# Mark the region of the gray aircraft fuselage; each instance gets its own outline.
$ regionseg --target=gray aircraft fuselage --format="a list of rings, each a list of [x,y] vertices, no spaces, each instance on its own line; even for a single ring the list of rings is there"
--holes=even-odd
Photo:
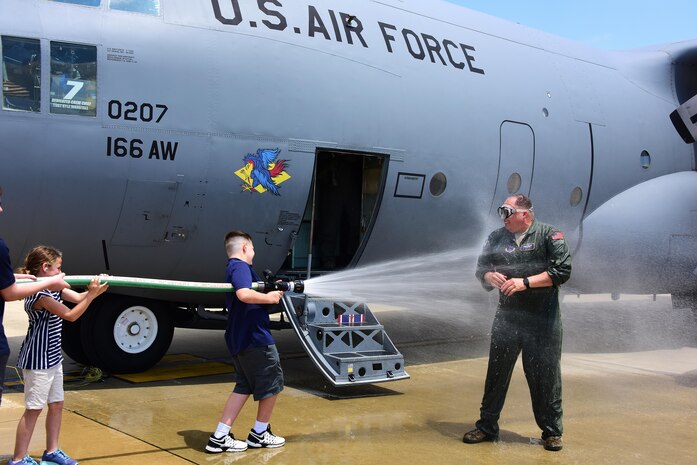
[[[247,230],[255,239],[255,268],[306,274],[309,268],[320,273],[455,246],[481,246],[485,233],[500,224],[492,213],[511,192],[530,194],[539,220],[562,227],[574,252],[573,289],[579,292],[625,292],[694,294],[697,289],[697,181],[694,144],[683,141],[669,115],[697,93],[697,41],[622,53],[599,50],[439,1],[159,0],[153,14],[114,10],[103,0],[98,7],[42,0],[0,0],[0,30],[6,74],[0,132],[4,212],[0,229],[16,264],[31,246],[45,242],[62,249],[69,274],[97,273],[195,281],[223,281],[225,260],[222,238],[231,229]]]

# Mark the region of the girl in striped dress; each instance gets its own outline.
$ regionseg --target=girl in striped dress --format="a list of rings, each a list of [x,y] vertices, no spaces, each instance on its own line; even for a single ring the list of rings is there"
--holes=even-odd
[[[62,320],[75,321],[82,315],[94,299],[107,290],[108,284],[100,282],[100,276],[95,276],[88,285],[86,291],[79,293],[69,289],[58,291],[43,290],[25,299],[25,309],[29,318],[29,328],[18,357],[18,367],[24,370],[25,411],[17,427],[14,456],[8,465],[21,464],[37,464],[28,454],[29,445],[36,422],[43,408],[48,405],[46,421],[46,449],[42,458],[41,464],[74,465],[78,463],[58,448],[58,440],[61,424],[64,399],[61,341]],[[37,246],[28,253],[21,272],[33,274],[38,277],[49,277],[62,273],[62,252],[50,247]],[[62,298],[77,305],[70,309],[62,303]]]

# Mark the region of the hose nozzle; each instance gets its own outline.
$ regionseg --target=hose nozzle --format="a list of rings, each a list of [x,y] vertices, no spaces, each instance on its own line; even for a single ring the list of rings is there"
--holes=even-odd
[[[304,289],[304,282],[301,280],[296,280],[294,281],[284,281],[268,282],[260,283],[260,292],[280,291],[287,292],[303,293]]]
[[[256,290],[260,292],[266,292],[277,291],[301,293],[304,293],[304,282],[301,280],[291,280],[287,279],[277,280],[274,275],[270,270],[267,269],[263,271],[264,277],[264,282],[260,282],[256,283]]]

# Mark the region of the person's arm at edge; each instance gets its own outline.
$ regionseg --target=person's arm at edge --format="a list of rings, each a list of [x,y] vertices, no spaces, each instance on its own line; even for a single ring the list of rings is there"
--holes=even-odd
[[[42,290],[47,289],[55,291],[66,289],[71,287],[68,283],[64,281],[65,273],[60,273],[60,274],[38,281],[20,284],[15,283],[5,288],[0,290],[0,295],[4,301],[13,301],[22,299],[30,296]]]

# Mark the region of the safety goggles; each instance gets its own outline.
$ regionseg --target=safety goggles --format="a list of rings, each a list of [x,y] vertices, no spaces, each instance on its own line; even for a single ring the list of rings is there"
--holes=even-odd
[[[518,212],[525,212],[530,210],[524,209],[516,209],[506,204],[500,206],[497,210],[498,214],[502,220],[504,220],[508,218],[514,214]]]

